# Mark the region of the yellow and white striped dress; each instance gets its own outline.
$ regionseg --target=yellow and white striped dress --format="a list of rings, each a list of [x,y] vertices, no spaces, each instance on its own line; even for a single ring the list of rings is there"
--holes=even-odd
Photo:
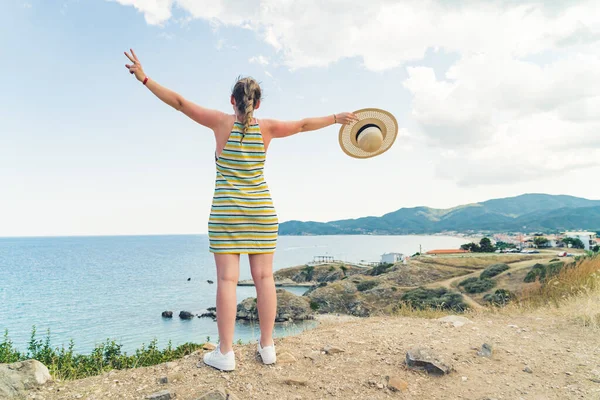
[[[215,189],[209,222],[209,233],[210,251],[214,253],[253,254],[275,252],[278,233],[278,219],[263,172],[266,154],[262,135],[258,124],[251,125],[243,136],[243,124],[235,122],[229,138],[220,156],[216,158],[216,180]]]

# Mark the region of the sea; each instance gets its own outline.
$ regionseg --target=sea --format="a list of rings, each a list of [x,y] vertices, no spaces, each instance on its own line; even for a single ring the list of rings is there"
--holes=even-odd
[[[131,352],[155,339],[162,349],[170,342],[175,346],[188,342],[216,341],[218,336],[217,324],[210,318],[179,319],[178,314],[182,310],[200,313],[215,304],[216,288],[216,270],[212,254],[208,250],[208,237],[204,235],[157,235],[153,236],[108,236],[0,238],[0,335],[6,331],[17,349],[25,352],[34,325],[39,339],[44,339],[49,330],[52,347],[67,346],[72,339],[76,353],[89,353],[95,345],[110,339],[120,343],[124,351]],[[274,270],[305,264],[317,256],[332,256],[337,260],[352,262],[379,261],[382,253],[396,252],[408,255],[437,248],[458,248],[466,239],[444,236],[387,236],[361,235],[357,236],[280,236],[274,262]],[[306,322],[276,324],[275,337],[292,335],[316,326],[315,320]],[[260,336],[258,323],[237,323],[235,340],[245,342],[256,340]],[[237,301],[256,296],[254,287],[237,287]],[[242,256],[239,279],[251,279],[247,256]],[[173,311],[173,319],[161,318],[162,311]],[[287,288],[300,296],[306,288]]]

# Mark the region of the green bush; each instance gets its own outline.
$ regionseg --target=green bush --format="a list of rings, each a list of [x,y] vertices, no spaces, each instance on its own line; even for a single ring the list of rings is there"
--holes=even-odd
[[[391,287],[391,289],[394,293],[395,292],[398,290],[397,287]]]
[[[546,278],[549,278],[556,275],[561,271],[565,264],[565,263],[560,261],[558,262],[550,262],[546,268]]]
[[[466,284],[462,285],[466,292],[471,294],[484,292],[494,287],[496,283],[495,281],[485,278],[484,279],[480,279],[466,283]]]
[[[113,340],[108,339],[103,343],[97,344],[90,354],[74,354],[74,342],[71,340],[67,348],[63,346],[52,348],[50,340],[50,331],[44,340],[36,338],[36,329],[34,325],[26,353],[21,353],[14,348],[6,330],[0,346],[0,363],[8,363],[30,359],[35,359],[47,366],[50,372],[54,377],[62,380],[77,379],[101,374],[114,369],[123,369],[154,365],[181,358],[192,353],[203,346],[201,344],[187,343],[174,348],[169,340],[167,347],[161,350],[157,347],[157,339],[152,340],[148,346],[144,345],[136,350],[134,354],[130,355],[122,351],[122,345]]]
[[[498,306],[504,306],[511,301],[515,299],[515,295],[509,291],[505,289],[498,289],[492,294],[488,294],[483,297],[483,300],[493,305]]]
[[[463,286],[477,281],[480,279],[477,277],[472,277],[464,280],[459,283],[459,286]]]
[[[310,307],[313,311],[317,311],[320,307],[319,303],[315,302],[316,301],[311,301],[310,303]]]
[[[524,282],[529,283],[534,282],[539,279],[541,281],[545,280],[546,272],[546,267],[544,264],[536,263],[527,274],[524,279]]]
[[[330,271],[328,272],[332,272],[336,269],[335,268],[334,266],[330,266],[328,270]]]
[[[495,264],[488,267],[480,274],[480,278],[483,279],[487,278],[491,278],[498,275],[503,272],[509,269],[509,266],[506,264],[501,264]]]
[[[378,281],[372,280],[365,280],[367,281],[360,282],[357,286],[357,290],[362,292],[373,288],[377,286],[379,283]]]
[[[550,262],[554,262],[561,261],[557,258],[553,258],[555,259],[550,260]]]
[[[345,277],[346,275],[346,273],[348,269],[345,265],[341,265],[343,266],[340,266],[340,268],[342,271]]]
[[[453,292],[445,288],[428,289],[421,287],[408,291],[402,295],[401,300],[410,306],[419,309],[425,309],[429,308],[440,309],[446,309],[461,312],[467,309],[467,305],[463,301],[463,297],[460,293]]]
[[[376,266],[372,268],[365,273],[367,275],[373,276],[377,276],[388,272],[395,265],[391,263],[383,263],[381,264]]]

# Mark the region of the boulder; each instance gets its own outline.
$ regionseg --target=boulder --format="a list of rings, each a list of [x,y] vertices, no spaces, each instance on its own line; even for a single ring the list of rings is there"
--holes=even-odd
[[[238,400],[238,397],[236,396],[228,390],[224,389],[216,389],[199,397],[197,400]]]
[[[146,396],[146,399],[151,400],[169,400],[175,398],[174,394],[172,394],[169,390],[165,390],[163,391],[157,392],[150,395]]]
[[[46,366],[37,360],[30,359],[24,361],[7,364],[0,364],[0,398],[14,398],[22,395],[26,391],[42,385],[52,379]]]
[[[179,316],[182,319],[190,319],[194,317],[194,314],[190,313],[192,312],[184,311],[180,311]]]
[[[163,311],[162,313],[162,317],[167,318],[172,318],[173,314],[173,312],[171,311]]]
[[[442,375],[450,373],[452,366],[444,362],[444,360],[427,349],[420,348],[407,351],[405,363],[409,368],[414,369],[424,370],[430,374],[435,375]]]
[[[290,320],[307,320],[313,318],[313,312],[310,307],[310,303],[307,297],[298,296],[283,289],[277,289],[277,307],[276,322],[282,322]],[[247,298],[237,305],[237,319],[249,321],[258,320],[258,312],[255,298]]]

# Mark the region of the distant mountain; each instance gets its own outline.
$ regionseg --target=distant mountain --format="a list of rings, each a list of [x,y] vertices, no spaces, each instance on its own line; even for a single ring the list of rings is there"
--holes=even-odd
[[[420,234],[453,231],[461,232],[476,231],[504,232],[509,231],[550,231],[578,229],[600,230],[600,200],[591,200],[563,195],[525,194],[515,197],[489,200],[484,202],[464,205],[448,209],[436,209],[425,207],[403,208],[379,217],[366,217],[355,219],[341,220],[324,223],[313,222],[290,221],[280,224],[280,235],[322,235],[345,234]]]

